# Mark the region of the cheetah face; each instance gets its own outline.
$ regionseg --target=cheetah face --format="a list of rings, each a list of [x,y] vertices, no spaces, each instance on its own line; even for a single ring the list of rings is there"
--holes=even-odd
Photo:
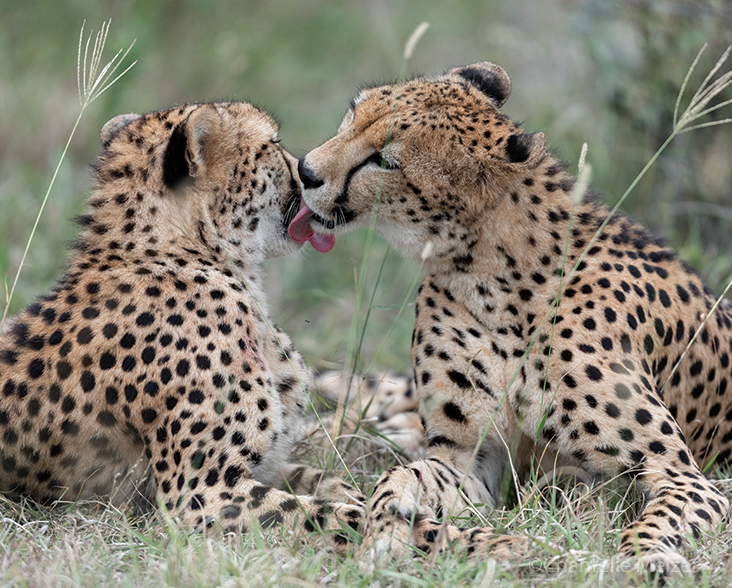
[[[97,169],[113,177],[98,178],[108,183],[141,180],[157,194],[155,202],[125,203],[134,207],[134,218],[146,217],[171,238],[182,237],[230,257],[236,264],[258,262],[267,258],[295,253],[301,246],[288,237],[287,228],[297,211],[301,197],[295,159],[280,146],[277,125],[266,113],[246,103],[214,103],[189,105],[143,116],[124,115],[107,122],[102,133],[103,154]],[[139,168],[140,160],[150,161],[147,167]]]
[[[303,206],[290,227],[290,236],[300,241],[313,230],[331,233],[369,225],[372,212],[376,214],[376,227],[393,246],[408,256],[418,258],[427,242],[431,242],[437,255],[447,255],[456,248],[454,243],[471,239],[471,233],[486,224],[486,217],[520,171],[537,164],[547,153],[544,134],[524,134],[498,110],[510,93],[510,81],[504,70],[493,63],[483,62],[452,70],[435,79],[419,78],[404,83],[366,89],[354,100],[335,136],[300,160],[299,172],[304,189]]]

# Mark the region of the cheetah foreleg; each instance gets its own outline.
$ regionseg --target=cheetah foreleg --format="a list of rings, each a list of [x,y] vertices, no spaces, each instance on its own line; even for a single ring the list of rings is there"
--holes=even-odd
[[[458,509],[470,506],[470,495],[479,496],[475,489],[478,485],[468,477],[463,484],[462,477],[450,465],[434,457],[412,463],[406,467],[396,467],[385,473],[377,483],[370,503],[366,528],[361,554],[364,558],[373,561],[385,556],[396,558],[405,555],[415,548],[426,553],[451,547],[462,548],[469,552],[478,551],[490,551],[494,557],[505,559],[522,558],[530,542],[524,537],[506,537],[499,535],[490,527],[463,529],[436,520],[449,514],[454,505]],[[464,492],[459,493],[461,485]]]
[[[334,475],[318,469],[295,464],[289,464],[279,471],[280,477],[272,486],[295,495],[311,495],[325,500],[347,504],[364,505],[365,499],[361,492],[353,485]]]

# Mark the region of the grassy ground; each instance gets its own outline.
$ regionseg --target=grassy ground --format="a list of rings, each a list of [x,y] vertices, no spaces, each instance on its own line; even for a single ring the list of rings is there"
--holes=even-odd
[[[611,2],[602,0],[490,1],[355,2],[284,1],[269,3],[222,1],[96,3],[80,0],[68,5],[0,0],[7,24],[0,31],[0,275],[13,276],[48,181],[78,112],[75,82],[75,50],[82,19],[96,29],[110,15],[114,20],[109,45],[113,49],[139,39],[131,57],[140,63],[87,111],[62,169],[11,307],[11,314],[48,288],[63,268],[64,243],[75,235],[70,219],[81,212],[90,181],[86,168],[98,149],[98,131],[106,120],[122,112],[151,110],[186,101],[226,98],[249,99],[274,111],[282,122],[284,143],[299,157],[333,133],[348,101],[360,83],[398,76],[403,44],[419,21],[432,23],[410,63],[410,71],[432,71],[487,58],[503,64],[511,76],[515,89],[504,110],[531,131],[544,130],[555,150],[575,165],[582,142],[589,143],[595,185],[612,205],[669,133],[674,102],[688,65],[704,41],[712,44],[699,69],[705,72],[732,38],[732,11],[719,3]],[[490,560],[467,561],[458,553],[404,561],[369,572],[350,559],[340,561],[314,544],[294,546],[285,536],[272,545],[262,537],[206,538],[164,526],[148,512],[86,504],[48,510],[31,503],[0,503],[0,586],[295,586],[325,584],[332,586],[552,585],[644,582],[645,577],[617,573],[613,556],[624,523],[633,517],[639,498],[610,483],[588,495],[573,486],[555,491],[529,484],[518,491],[521,505],[495,515],[492,523],[558,546],[558,552],[537,547],[536,557],[519,566],[505,567]],[[408,369],[411,310],[394,320],[420,270],[376,240],[368,260],[363,259],[365,233],[344,237],[327,259],[314,252],[268,264],[268,291],[274,316],[313,365],[343,365],[362,330],[370,295],[375,292],[359,362],[385,368]],[[623,207],[672,241],[717,292],[732,274],[732,206],[730,202],[732,134],[726,126],[679,136]],[[678,585],[722,586],[732,584],[732,530],[727,530],[688,553],[695,574]],[[356,444],[351,453],[359,482],[366,490],[397,457]],[[328,461],[333,451],[323,442],[299,448],[303,461]],[[366,272],[360,307],[354,305],[357,274]],[[732,480],[723,473],[721,486],[732,499]],[[359,317],[357,335],[350,329],[355,312]]]
[[[658,585],[658,581],[615,557],[621,528],[636,515],[642,500],[622,482],[605,484],[589,493],[583,485],[552,486],[533,482],[521,487],[521,506],[493,513],[489,523],[538,540],[535,548],[521,564],[508,565],[486,557],[467,559],[462,553],[449,553],[385,563],[373,569],[365,568],[355,558],[339,558],[322,548],[318,536],[295,543],[283,532],[273,537],[256,534],[205,537],[191,534],[131,506],[121,510],[93,503],[74,504],[45,508],[30,502],[0,502],[0,586],[43,587],[173,586],[178,587],[346,586],[351,587],[388,586],[420,587],[431,586],[594,586]],[[732,530],[728,529],[711,537],[703,537],[687,553],[692,573],[669,580],[666,585],[685,587],[728,586],[732,583]],[[368,470],[355,468],[358,479],[372,486],[374,468],[384,467],[391,459],[372,455],[359,463],[368,464]],[[732,479],[724,479],[719,486],[732,499]],[[327,448],[323,445],[320,458],[326,459]],[[467,518],[459,524],[477,523]]]

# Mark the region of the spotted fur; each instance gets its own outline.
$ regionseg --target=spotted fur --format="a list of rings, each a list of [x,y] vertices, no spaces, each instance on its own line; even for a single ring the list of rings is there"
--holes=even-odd
[[[548,150],[544,133],[526,133],[498,110],[510,93],[509,77],[494,63],[477,63],[439,76],[366,89],[354,100],[335,136],[300,160],[299,167],[313,230],[337,232],[367,225],[378,194],[376,227],[394,247],[413,259],[423,258],[428,274],[417,296],[412,355],[417,392],[429,447],[426,458],[383,474],[372,497],[365,546],[380,551],[399,548],[390,538],[416,517],[432,517],[462,502],[455,489],[459,486],[473,504],[496,505],[511,440],[521,434],[591,471],[611,476],[630,472],[650,498],[639,518],[624,531],[619,548],[622,554],[677,561],[688,532],[696,536],[715,529],[730,505],[699,469],[709,465],[729,463],[732,446],[732,305],[724,299],[713,314],[714,296],[672,250],[630,219],[614,215],[595,241],[593,237],[610,210],[591,196],[572,207],[575,180]],[[577,273],[565,278],[576,263]]]
[[[267,114],[245,103],[189,104],[143,116],[127,115],[111,120],[102,131],[103,152],[95,168],[95,186],[64,276],[50,293],[21,312],[0,337],[0,491],[11,495],[28,494],[40,499],[107,497],[117,502],[139,495],[158,500],[191,529],[220,523],[226,530],[244,532],[257,523],[265,527],[278,523],[299,534],[328,529],[328,542],[343,553],[350,543],[349,526],[358,529],[363,517],[358,491],[337,479],[321,480],[319,471],[287,464],[307,399],[309,374],[286,334],[270,325],[258,264],[266,258],[295,252],[300,247],[287,236],[287,225],[295,213],[301,192],[294,159],[278,144],[277,127]]]

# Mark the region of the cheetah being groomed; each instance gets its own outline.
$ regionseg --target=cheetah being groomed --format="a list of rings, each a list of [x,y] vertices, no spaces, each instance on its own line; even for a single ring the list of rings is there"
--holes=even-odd
[[[511,441],[520,434],[589,470],[611,476],[624,472],[634,475],[650,498],[640,518],[623,532],[620,553],[663,565],[678,563],[686,535],[714,530],[730,505],[699,468],[729,462],[732,449],[732,306],[726,300],[710,315],[715,297],[674,253],[630,219],[613,217],[594,243],[590,241],[610,210],[590,197],[572,208],[573,176],[549,153],[544,133],[526,134],[499,110],[511,91],[509,78],[500,66],[486,62],[455,69],[438,77],[366,89],[352,103],[335,137],[299,160],[304,202],[289,231],[301,242],[315,231],[334,232],[367,226],[378,194],[376,227],[394,247],[413,259],[422,258],[429,273],[418,293],[412,354],[419,406],[429,446],[426,459],[388,471],[380,478],[370,502],[364,549],[376,551],[402,550],[410,528],[464,503],[458,487],[470,503],[496,506]],[[562,279],[586,252],[569,284]]]
[[[11,495],[27,494],[39,499],[109,497],[118,502],[139,494],[153,501],[155,497],[190,529],[219,524],[228,530],[244,531],[257,523],[266,527],[278,522],[299,535],[321,528],[339,552],[348,548],[350,527],[359,528],[363,520],[358,491],[335,478],[321,480],[318,471],[286,464],[306,402],[310,376],[286,335],[269,324],[258,264],[265,258],[295,252],[299,247],[286,233],[301,198],[295,160],[278,144],[277,127],[267,114],[243,102],[183,106],[142,116],[127,115],[113,119],[102,130],[103,153],[95,169],[96,186],[89,201],[90,213],[81,217],[82,233],[73,249],[66,275],[52,292],[27,308],[5,330],[0,340],[0,491]]]

